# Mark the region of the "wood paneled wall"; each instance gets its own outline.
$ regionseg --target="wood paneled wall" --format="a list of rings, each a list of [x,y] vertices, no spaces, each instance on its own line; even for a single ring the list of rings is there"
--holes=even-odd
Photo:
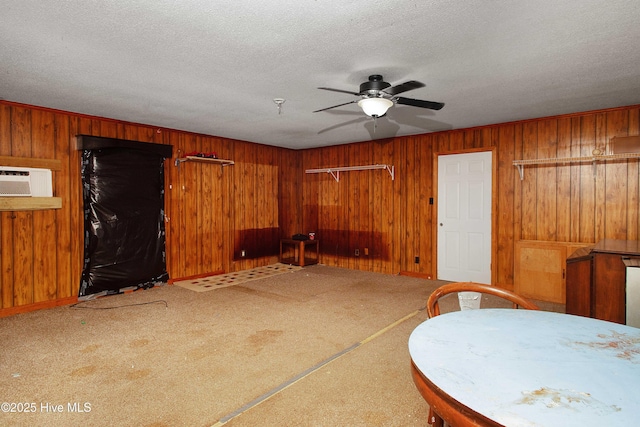
[[[297,151],[0,101],[0,155],[59,159],[63,169],[54,173],[54,194],[62,198],[62,210],[0,212],[0,315],[73,301],[77,295],[83,256],[83,230],[80,158],[74,135],[83,134],[173,145],[174,159],[192,151],[217,152],[219,157],[234,160],[236,165],[224,167],[185,161],[176,167],[172,158],[166,161],[167,268],[172,279],[240,270],[276,262],[278,239],[295,233],[315,231],[320,242],[322,264],[394,274],[400,272],[427,277],[436,277],[436,213],[437,195],[434,186],[434,161],[438,154],[493,148],[497,164],[494,222],[493,276],[498,283],[513,284],[515,242],[521,239],[574,242],[595,242],[603,238],[639,239],[640,172],[637,160],[609,162],[525,167],[523,182],[511,161],[521,159],[589,155],[596,145],[602,146],[612,137],[640,134],[640,108],[636,106],[453,131]],[[341,173],[339,183],[327,174],[305,174],[305,168],[384,164],[395,165],[395,180],[384,170]]]
[[[83,258],[83,206],[81,186],[80,152],[76,150],[76,135],[81,134],[173,145],[174,158],[190,152],[216,152],[220,158],[235,160],[235,165],[222,167],[218,165],[187,162],[174,166],[174,159],[167,159],[165,163],[166,198],[167,268],[172,279],[235,271],[276,262],[279,238],[299,232],[301,226],[298,203],[301,198],[300,155],[295,151],[256,144],[111,120],[0,101],[0,155],[60,159],[63,168],[53,173],[54,195],[62,198],[62,208],[53,210],[0,212],[0,316],[75,301],[78,292]],[[240,249],[245,249],[245,257],[239,257]]]
[[[395,165],[395,181],[383,170],[347,172],[340,175],[339,183],[328,174],[306,175],[303,190],[303,226],[306,231],[316,231],[321,245],[321,262],[330,265],[390,273],[404,273],[436,278],[437,209],[437,190],[434,186],[434,164],[438,154],[456,153],[486,149],[495,150],[497,163],[494,222],[494,246],[492,256],[493,282],[513,285],[515,243],[520,239],[590,243],[606,238],[619,239],[639,239],[639,169],[637,160],[598,162],[595,167],[590,162],[526,167],[522,182],[512,160],[580,156],[590,156],[595,146],[602,147],[614,136],[639,135],[640,109],[636,106],[473,128],[302,151],[304,169],[379,164]]]

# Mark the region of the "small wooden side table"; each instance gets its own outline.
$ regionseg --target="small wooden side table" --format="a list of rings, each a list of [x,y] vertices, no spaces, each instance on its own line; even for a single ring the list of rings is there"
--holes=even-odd
[[[317,264],[319,257],[319,249],[318,240],[305,240],[281,239],[280,244],[280,262],[286,264],[297,265],[303,267],[307,265]]]

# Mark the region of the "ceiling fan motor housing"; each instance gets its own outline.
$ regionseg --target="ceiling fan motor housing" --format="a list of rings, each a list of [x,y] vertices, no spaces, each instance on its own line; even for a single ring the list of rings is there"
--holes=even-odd
[[[369,81],[365,82],[360,85],[360,95],[364,95],[369,94],[373,95],[380,96],[379,92],[391,86],[388,82],[383,81],[383,77],[380,75],[369,75]]]

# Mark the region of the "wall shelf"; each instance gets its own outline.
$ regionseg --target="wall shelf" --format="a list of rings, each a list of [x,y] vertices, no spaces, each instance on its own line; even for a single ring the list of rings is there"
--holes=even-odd
[[[58,209],[62,208],[62,199],[59,197],[0,197],[0,211],[30,211],[35,210]],[[53,171],[58,171],[62,169],[62,164],[60,160],[54,159],[47,159],[7,156],[0,156],[0,166],[6,166],[49,169]]]
[[[58,197],[0,197],[0,211],[24,211],[35,210],[58,209],[62,208],[62,198]]]
[[[607,161],[611,161],[632,159],[636,159],[640,158],[640,153],[622,153],[620,154],[598,155],[591,156],[577,157],[551,158],[543,159],[515,160],[513,161],[513,165],[517,167],[520,175],[520,179],[523,180],[523,170],[524,166],[543,165],[573,163],[580,163],[591,162],[595,170],[596,162]],[[595,178],[595,172],[594,174],[594,180]]]
[[[309,173],[330,173],[335,180],[339,183],[339,176],[340,172],[353,171],[371,170],[384,169],[388,171],[393,181],[395,177],[395,170],[394,166],[390,165],[383,165],[377,164],[375,165],[358,166],[344,167],[324,168],[314,169],[308,169],[304,172]]]
[[[218,164],[222,166],[222,167],[236,164],[231,160],[194,156],[186,156],[181,158],[176,158],[174,162],[175,166],[179,166],[183,162],[192,162],[207,163]]]

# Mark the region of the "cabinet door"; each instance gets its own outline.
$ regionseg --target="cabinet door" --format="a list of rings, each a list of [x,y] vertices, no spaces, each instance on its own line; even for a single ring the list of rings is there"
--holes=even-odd
[[[514,289],[516,293],[528,298],[564,304],[566,299],[565,280],[565,262],[567,255],[567,249],[565,245],[533,241],[521,241],[516,244],[515,259],[515,278]]]
[[[626,296],[625,292],[626,276],[626,268],[622,260],[622,255],[618,254],[597,253],[594,258],[594,284],[592,306],[593,317],[603,320],[624,324],[625,322],[625,304]]]
[[[588,317],[592,317],[591,304],[591,289],[592,279],[591,275],[592,269],[592,258],[589,256],[573,261],[567,261],[566,266],[566,313]]]

